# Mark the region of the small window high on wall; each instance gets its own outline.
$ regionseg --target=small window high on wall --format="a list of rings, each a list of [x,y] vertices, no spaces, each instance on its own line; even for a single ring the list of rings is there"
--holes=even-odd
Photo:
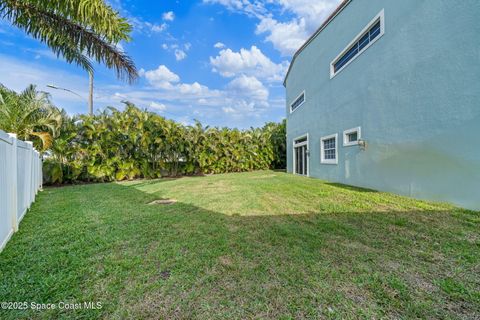
[[[290,108],[290,112],[292,112],[294,111],[302,105],[305,101],[305,91],[304,91],[291,103]]]

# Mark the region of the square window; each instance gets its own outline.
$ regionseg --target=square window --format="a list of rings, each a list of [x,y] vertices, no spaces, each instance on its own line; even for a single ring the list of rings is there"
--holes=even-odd
[[[361,138],[361,127],[357,127],[355,128],[354,128],[347,130],[344,131],[344,136],[343,140],[344,142],[344,146],[349,146],[358,145],[358,142]]]
[[[358,140],[358,132],[353,132],[348,134],[347,133],[348,141],[349,142],[357,142]]]
[[[321,138],[321,163],[326,164],[338,164],[338,157],[337,142],[338,134],[333,134],[335,135],[332,135]]]

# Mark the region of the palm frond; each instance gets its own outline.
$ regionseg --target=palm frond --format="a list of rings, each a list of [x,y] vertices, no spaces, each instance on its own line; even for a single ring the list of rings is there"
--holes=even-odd
[[[53,143],[53,139],[52,135],[48,132],[31,132],[30,135],[38,137],[41,140],[42,144],[42,150],[47,150],[51,147]]]
[[[54,12],[70,19],[77,23],[89,28],[96,33],[104,35],[109,42],[116,43],[123,40],[128,41],[130,40],[129,34],[132,28],[130,24],[115,11],[103,0],[65,0],[61,1],[55,0],[29,0],[28,2],[45,11]]]
[[[0,103],[0,129],[17,134],[18,138],[32,140],[36,146],[44,150],[48,149],[51,145],[53,137],[57,134],[63,120],[62,116],[62,112],[51,103],[48,93],[37,91],[35,86],[31,85],[20,93],[17,93],[0,86],[0,93],[4,96],[3,103]]]
[[[133,82],[138,76],[138,72],[131,58],[117,48],[116,43],[122,37],[105,27],[101,28],[98,24],[86,26],[86,21],[80,22],[60,14],[46,5],[39,1],[0,0],[0,14],[14,25],[22,29],[34,38],[46,43],[57,56],[62,56],[70,63],[75,63],[88,71],[92,71],[93,69],[88,57],[104,64],[109,68],[114,69],[118,77]],[[102,30],[104,33],[96,33],[95,30]],[[129,29],[122,24],[121,29]]]

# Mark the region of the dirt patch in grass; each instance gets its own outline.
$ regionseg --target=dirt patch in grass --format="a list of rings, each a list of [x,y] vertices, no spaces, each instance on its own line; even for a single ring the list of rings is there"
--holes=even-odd
[[[233,266],[233,262],[231,258],[228,256],[220,256],[218,260],[221,265],[227,267],[231,267]]]
[[[404,273],[404,277],[408,284],[408,285],[421,291],[422,292],[427,292],[425,293],[431,294],[437,291],[438,291],[438,289],[432,282],[428,280],[423,276],[418,273],[414,272]]]
[[[171,205],[177,203],[177,200],[173,199],[157,199],[159,200],[155,200],[149,203],[149,205]]]
[[[170,270],[163,270],[165,271],[161,271],[160,274],[160,278],[164,280],[168,279],[168,277],[169,279],[171,274]]]

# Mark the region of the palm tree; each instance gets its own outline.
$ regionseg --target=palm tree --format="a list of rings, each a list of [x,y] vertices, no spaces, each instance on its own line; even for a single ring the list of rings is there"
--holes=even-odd
[[[139,76],[133,61],[116,45],[121,41],[130,41],[131,25],[115,11],[102,0],[0,0],[0,16],[9,21],[15,26],[21,29],[34,38],[46,43],[57,56],[62,56],[70,63],[75,63],[89,72],[93,72],[93,67],[90,58],[116,71],[118,77],[132,82]]]
[[[16,133],[19,139],[28,140],[33,140],[39,149],[46,150],[51,146],[53,138],[57,133],[57,131],[61,124],[62,118],[62,114],[56,107],[51,104],[48,93],[37,91],[35,85],[31,85],[19,94],[0,85],[0,129],[9,132]]]

